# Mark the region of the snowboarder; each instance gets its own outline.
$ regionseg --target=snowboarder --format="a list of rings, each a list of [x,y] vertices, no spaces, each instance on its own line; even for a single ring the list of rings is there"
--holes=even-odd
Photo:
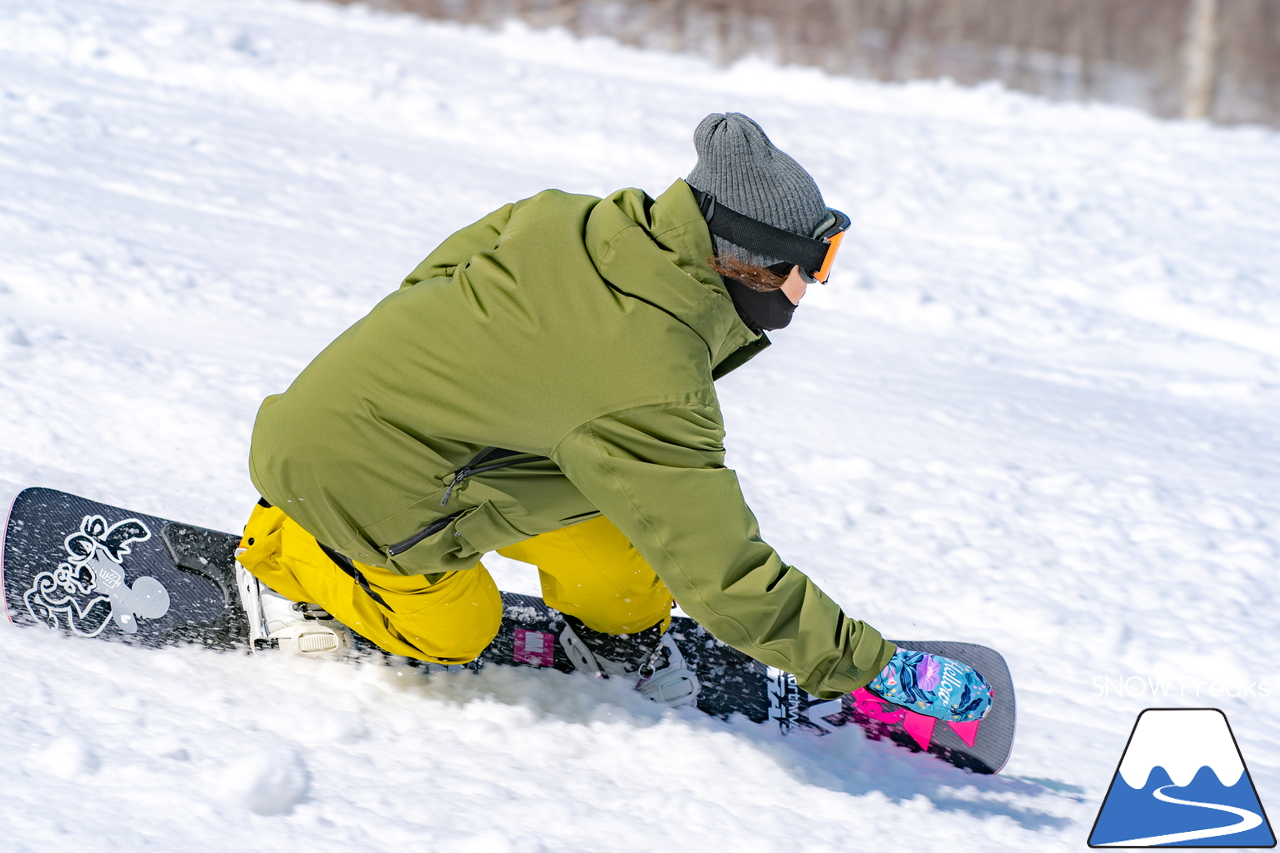
[[[655,199],[634,188],[600,198],[549,190],[501,208],[447,238],[387,297],[319,354],[284,393],[265,399],[254,427],[249,471],[262,499],[248,522],[237,559],[280,599],[264,593],[269,631],[300,648],[336,648],[349,627],[390,653],[455,665],[476,659],[497,633],[502,611],[498,588],[478,559],[489,550],[537,566],[545,601],[565,614],[578,652],[604,672],[637,672],[669,623],[673,599],[713,635],[766,664],[794,673],[801,688],[826,699],[866,686],[888,700],[949,720],[979,720],[990,703],[990,690],[979,674],[958,662],[893,648],[873,627],[854,619],[763,541],[733,471],[724,466],[724,426],[713,383],[769,346],[766,332],[786,327],[809,285],[826,279],[848,219],[826,206],[813,178],[741,113],[707,115],[694,133],[698,164]],[[304,620],[314,604],[333,620]]]

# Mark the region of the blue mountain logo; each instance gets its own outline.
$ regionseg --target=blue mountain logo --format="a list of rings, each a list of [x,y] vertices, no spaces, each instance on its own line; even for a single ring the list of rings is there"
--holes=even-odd
[[[1277,843],[1224,713],[1217,709],[1147,709],[1140,713],[1088,841],[1089,847],[1197,847],[1270,848]]]

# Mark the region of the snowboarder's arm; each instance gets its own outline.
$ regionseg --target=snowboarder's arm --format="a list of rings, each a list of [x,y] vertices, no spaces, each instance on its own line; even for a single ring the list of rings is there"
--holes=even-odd
[[[514,205],[508,204],[458,231],[444,241],[405,278],[399,287],[403,289],[435,277],[451,277],[458,266],[464,263],[479,252],[494,248],[502,231],[511,217]]]
[[[719,639],[762,662],[793,673],[803,688],[819,697],[834,698],[864,685],[882,669],[895,650],[874,628],[850,618],[802,572],[783,563],[775,551],[761,539],[756,520],[744,501],[735,473],[723,465],[723,430],[718,409],[704,403],[639,407],[593,420],[567,435],[554,452],[554,459],[573,483],[626,534],[672,592],[681,607]]]

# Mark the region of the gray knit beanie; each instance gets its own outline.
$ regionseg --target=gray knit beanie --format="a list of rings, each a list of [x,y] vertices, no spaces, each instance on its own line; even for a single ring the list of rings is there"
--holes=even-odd
[[[828,218],[828,210],[813,178],[793,159],[775,147],[755,121],[740,113],[713,114],[704,117],[695,131],[694,142],[699,159],[686,181],[689,185],[714,196],[717,201],[738,212],[779,228],[808,237]],[[760,255],[713,236],[716,255],[731,255],[740,261],[766,266],[779,263],[779,259]]]

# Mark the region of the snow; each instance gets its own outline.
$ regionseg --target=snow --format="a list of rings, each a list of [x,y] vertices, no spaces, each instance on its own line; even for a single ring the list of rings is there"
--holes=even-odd
[[[1118,108],[1050,104],[990,86],[876,85],[747,61],[731,68],[512,26],[497,33],[344,7],[276,0],[1,0],[0,42],[0,501],[28,484],[55,487],[149,513],[235,531],[255,499],[244,465],[257,402],[284,387],[318,350],[392,288],[446,234],[497,206],[549,186],[597,194],[633,184],[658,193],[693,166],[692,129],[705,113],[733,109],[755,116],[855,222],[830,286],[813,289],[772,350],[720,384],[732,459],[767,539],[847,608],[894,638],[981,641],[1005,653],[1019,689],[1019,741],[1003,776],[985,779],[846,733],[820,741],[655,706],[607,681],[513,670],[454,677],[373,665],[175,649],[151,652],[23,630],[0,630],[0,811],[8,851],[192,850],[537,851],[948,849],[1053,851],[1081,848],[1141,708],[1218,706],[1228,715],[1263,804],[1280,802],[1280,587],[1275,570],[1280,551],[1280,136],[1262,129],[1161,122]],[[502,587],[532,593],[537,579],[517,563],[491,561]]]

